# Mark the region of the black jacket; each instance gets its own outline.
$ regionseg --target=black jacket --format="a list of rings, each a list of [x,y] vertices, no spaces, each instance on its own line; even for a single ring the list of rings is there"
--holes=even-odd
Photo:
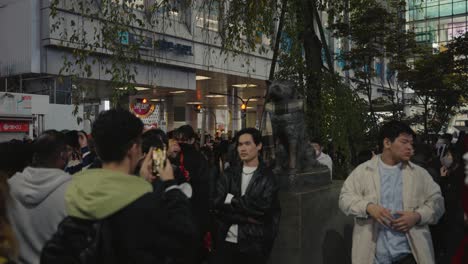
[[[209,166],[208,162],[199,151],[197,151],[192,145],[180,143],[183,160],[185,169],[189,172],[189,183],[191,184],[193,191],[193,195],[191,199],[192,208],[195,221],[202,235],[209,231],[210,227],[209,211],[210,199],[210,180],[212,176],[212,170]],[[180,156],[175,164],[175,165],[180,167]]]
[[[245,195],[241,195],[242,166],[232,167],[226,169],[225,173],[219,177],[216,189],[216,197],[214,200],[215,213],[218,221],[217,240],[218,244],[225,240],[228,231],[231,225],[238,224],[238,244],[241,251],[259,254],[268,255],[271,250],[275,238],[277,234],[281,211],[278,196],[278,185],[275,177],[271,170],[265,167],[262,161],[257,168],[247,188]],[[224,204],[228,192],[234,196],[230,204]]]
[[[188,199],[178,190],[171,190],[166,192],[165,189],[146,194],[109,218],[111,228],[114,232],[113,239],[114,250],[120,263],[163,263],[167,262],[167,257],[171,259],[178,256],[185,248],[189,248],[195,244],[197,235],[196,229],[193,223]],[[165,184],[173,185],[170,183],[166,182]]]
[[[193,223],[188,199],[182,192],[176,189],[166,190],[170,187],[175,185],[175,180],[162,183],[158,189],[142,196],[115,213],[99,221],[105,221],[107,234],[104,239],[111,240],[102,242],[107,245],[105,252],[101,251],[97,253],[101,263],[129,264],[134,263],[144,264],[171,263],[171,260],[177,259],[180,253],[191,247],[196,243],[197,233]],[[58,252],[51,250],[42,252],[42,260],[48,259],[47,263],[67,264],[72,262],[65,262],[58,258],[65,250]],[[57,233],[64,233],[62,240],[68,241],[74,234],[61,229],[68,227],[61,224]],[[61,248],[68,246],[58,243],[62,245],[48,245],[53,248]],[[74,245],[80,241],[73,241]]]

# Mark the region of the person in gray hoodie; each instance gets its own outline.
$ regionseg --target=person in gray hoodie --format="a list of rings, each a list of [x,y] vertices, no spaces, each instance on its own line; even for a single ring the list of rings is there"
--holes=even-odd
[[[58,225],[67,215],[65,208],[65,191],[68,184],[71,180],[71,176],[63,170],[67,163],[68,155],[64,135],[54,130],[50,130],[43,133],[35,142],[33,148],[34,152],[32,166],[28,166],[21,172],[17,172],[13,177],[8,180],[11,198],[8,204],[8,215],[17,238],[19,247],[19,251],[18,264],[38,264],[42,248],[47,240],[56,232]]]

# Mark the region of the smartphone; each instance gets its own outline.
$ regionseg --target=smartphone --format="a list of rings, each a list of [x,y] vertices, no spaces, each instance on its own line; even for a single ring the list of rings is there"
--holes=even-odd
[[[162,169],[163,168],[166,166],[166,154],[167,152],[165,144],[162,148],[154,148],[152,153],[152,157],[153,163],[152,170],[153,174],[157,175],[158,173],[158,168]]]

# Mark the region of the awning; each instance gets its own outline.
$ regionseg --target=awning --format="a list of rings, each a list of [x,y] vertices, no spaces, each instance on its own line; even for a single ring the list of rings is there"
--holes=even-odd
[[[0,113],[0,120],[9,121],[28,121],[32,122],[33,120],[33,115],[22,115],[14,114],[16,115],[6,114]]]

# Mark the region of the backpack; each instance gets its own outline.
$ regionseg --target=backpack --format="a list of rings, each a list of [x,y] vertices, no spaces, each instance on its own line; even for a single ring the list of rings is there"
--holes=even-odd
[[[57,232],[53,235],[51,239],[47,241],[41,253],[40,264],[88,264],[111,263],[116,263],[112,259],[111,232],[108,221],[105,219],[97,221],[81,219],[69,216],[60,222]]]

